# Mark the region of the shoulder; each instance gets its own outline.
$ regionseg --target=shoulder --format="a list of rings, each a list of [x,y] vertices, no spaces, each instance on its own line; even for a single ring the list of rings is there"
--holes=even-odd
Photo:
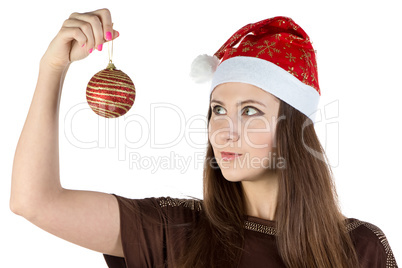
[[[161,209],[176,208],[182,208],[191,210],[196,211],[202,211],[202,200],[194,198],[190,199],[173,198],[169,196],[165,197],[152,197],[140,199],[134,199],[121,196],[113,194],[117,199],[120,206],[136,207],[140,206],[141,207],[149,207]]]
[[[385,235],[381,229],[375,225],[371,223],[352,218],[347,220],[347,231],[350,232],[352,236],[358,240],[363,240],[366,242],[372,242],[380,246],[387,253],[391,251],[390,247]]]
[[[380,228],[375,225],[371,223],[352,218],[347,219],[347,231],[349,232],[355,246],[358,255],[362,258],[363,262],[369,262],[373,264],[371,265],[382,263],[386,265],[380,267],[397,267],[396,262],[394,257],[390,246],[386,237],[384,233]],[[379,266],[371,266],[373,267],[377,267]]]
[[[203,211],[202,206],[202,200],[196,199],[186,199],[167,197],[160,197],[155,199],[155,201],[166,218],[170,223],[190,223],[190,222],[194,223],[198,221],[200,215]]]
[[[161,197],[155,199],[161,208],[181,208],[188,209],[194,211],[201,211],[202,209],[202,200],[198,199],[184,199],[168,197]]]
[[[197,220],[198,216],[202,210],[202,200],[193,198],[191,199],[185,199],[169,197],[153,197],[138,199],[133,199],[115,195],[118,201],[120,208],[121,220],[132,222],[135,218],[142,220],[147,219],[153,219],[153,221],[176,223],[181,223],[195,221]]]

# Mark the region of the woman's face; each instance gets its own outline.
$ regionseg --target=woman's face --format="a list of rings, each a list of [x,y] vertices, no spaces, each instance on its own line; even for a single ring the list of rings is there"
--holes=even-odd
[[[249,181],[261,179],[276,166],[276,157],[274,139],[279,107],[279,100],[269,93],[255,86],[248,84],[236,82],[231,82],[217,86],[212,93],[210,102],[212,113],[208,127],[209,133],[209,139],[212,146],[215,158],[225,178],[230,181]]]

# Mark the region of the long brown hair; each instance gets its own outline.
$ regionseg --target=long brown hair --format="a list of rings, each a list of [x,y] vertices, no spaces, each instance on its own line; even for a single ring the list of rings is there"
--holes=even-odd
[[[283,101],[280,101],[278,118],[283,118],[277,122],[275,140],[277,157],[286,160],[286,167],[279,169],[279,185],[278,202],[276,213],[277,234],[276,239],[279,252],[285,265],[292,268],[338,267],[353,268],[359,267],[356,253],[350,237],[346,230],[345,220],[338,206],[337,196],[332,178],[332,173],[324,151],[315,132],[313,124],[309,118]],[[204,166],[204,187],[203,210],[189,240],[187,250],[179,262],[179,267],[237,267],[240,259],[244,238],[244,223],[245,217],[244,198],[240,182],[229,182],[223,176],[215,160],[210,142],[209,141]],[[208,124],[211,117],[211,108],[208,112]]]

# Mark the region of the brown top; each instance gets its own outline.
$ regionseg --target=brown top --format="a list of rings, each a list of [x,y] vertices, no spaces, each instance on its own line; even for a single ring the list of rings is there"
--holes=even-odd
[[[196,222],[202,207],[202,201],[186,199],[162,198],[130,199],[115,195],[119,203],[121,226],[122,245],[125,258],[117,257],[103,254],[109,268],[173,267],[175,257],[179,255],[183,248],[186,234],[191,230],[192,223]],[[240,267],[251,267],[255,268],[262,267],[285,267],[280,257],[276,246],[275,237],[276,232],[275,222],[248,216],[244,226],[245,230],[245,242]],[[392,251],[384,234],[379,228],[369,223],[353,219],[347,219],[347,228],[355,245],[359,260],[362,268],[392,268],[397,267]]]

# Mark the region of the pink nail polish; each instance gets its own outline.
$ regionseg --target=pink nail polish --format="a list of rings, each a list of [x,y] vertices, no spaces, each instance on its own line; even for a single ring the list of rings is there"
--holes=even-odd
[[[107,41],[111,41],[112,39],[112,33],[108,31],[107,33],[106,31],[106,39]]]
[[[120,35],[118,31],[116,31],[117,35],[116,37],[119,37]]]
[[[93,52],[93,48],[91,48],[90,50],[89,48],[89,53],[92,53]]]
[[[98,51],[102,51],[103,45],[104,44],[101,44],[97,46],[97,49]]]
[[[85,46],[85,42],[82,46],[83,48]]]

